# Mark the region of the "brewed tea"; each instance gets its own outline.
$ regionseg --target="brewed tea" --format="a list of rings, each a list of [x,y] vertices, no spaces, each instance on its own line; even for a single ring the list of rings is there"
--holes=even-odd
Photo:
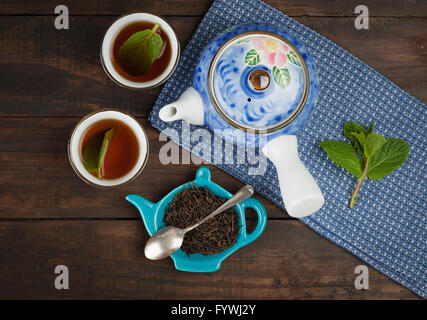
[[[88,128],[81,141],[81,158],[83,163],[85,164],[83,155],[88,143],[98,136],[104,137],[105,132],[112,131],[114,134],[108,144],[105,155],[102,160],[101,175],[101,179],[117,179],[123,177],[133,169],[137,162],[139,155],[139,144],[135,133],[124,123],[118,120],[112,119],[108,119],[97,122]],[[90,173],[99,178],[97,171],[91,171]]]
[[[143,21],[132,23],[125,27],[116,37],[114,41],[113,48],[112,62],[117,72],[126,79],[137,82],[146,82],[154,79],[162,74],[168,66],[171,60],[171,44],[169,39],[165,32],[159,27],[156,32],[159,34],[163,41],[163,45],[159,55],[153,63],[149,72],[145,74],[136,76],[130,74],[121,67],[118,58],[120,49],[125,42],[134,34],[140,31],[151,29],[156,25],[152,23]]]

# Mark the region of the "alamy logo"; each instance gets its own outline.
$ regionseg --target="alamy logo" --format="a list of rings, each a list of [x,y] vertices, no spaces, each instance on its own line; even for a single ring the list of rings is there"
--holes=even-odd
[[[364,289],[366,290],[369,289],[369,271],[366,265],[359,265],[355,267],[354,273],[359,274],[356,278],[354,282],[355,288],[359,290]]]
[[[60,274],[55,278],[54,285],[57,290],[67,289],[66,290],[70,289],[69,288],[69,270],[67,266],[65,265],[57,265],[54,270],[55,274]]]
[[[67,6],[63,5],[58,5],[57,7],[56,5],[54,12],[55,14],[59,14],[55,19],[54,25],[57,30],[68,29],[69,29],[69,11]]]
[[[356,29],[359,30],[365,29],[369,29],[369,11],[367,6],[365,5],[359,5],[355,7],[355,11],[354,12],[355,14],[359,14],[356,18],[354,24]]]
[[[162,130],[159,136],[159,141],[166,142],[161,148],[159,152],[159,159],[161,163],[165,165],[172,164],[186,164],[193,163],[199,165],[202,163],[209,163],[217,165],[224,164],[248,165],[247,171],[249,175],[264,175],[268,167],[267,159],[260,151],[260,145],[265,145],[267,142],[266,134],[260,134],[256,143],[248,143],[253,137],[253,133],[249,132],[244,133],[240,133],[239,140],[245,142],[238,146],[236,140],[232,143],[223,141],[222,137],[228,137],[232,142],[236,131],[233,129],[227,129],[221,130],[215,129],[213,133],[209,130],[204,128],[199,128],[192,131],[189,123],[185,121],[181,121],[181,132],[171,127]],[[187,150],[183,149],[180,155],[180,147],[172,141],[178,141],[185,142],[187,147],[191,147],[191,155]],[[167,137],[173,139],[168,141]]]

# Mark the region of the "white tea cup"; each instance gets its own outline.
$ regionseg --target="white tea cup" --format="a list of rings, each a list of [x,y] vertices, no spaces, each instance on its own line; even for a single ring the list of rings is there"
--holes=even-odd
[[[104,69],[107,74],[113,81],[122,86],[131,89],[149,89],[160,85],[168,79],[176,68],[180,54],[180,47],[178,39],[174,31],[168,23],[161,17],[148,13],[129,13],[120,17],[109,27],[104,36],[101,47],[101,62]],[[113,49],[116,38],[121,31],[128,26],[138,22],[146,22],[159,25],[161,30],[166,34],[170,42],[171,48],[171,57],[167,66],[163,72],[155,78],[148,81],[142,82],[133,81],[126,78],[117,71],[113,61]]]
[[[136,119],[130,115],[124,112],[116,110],[109,109],[95,112],[84,117],[75,127],[70,138],[68,146],[68,154],[70,163],[75,172],[82,180],[91,185],[101,187],[112,187],[122,185],[128,183],[136,178],[141,173],[147,162],[149,151],[148,137],[144,129]],[[138,142],[139,148],[139,152],[137,160],[134,166],[128,173],[121,177],[116,179],[100,179],[89,172],[86,169],[83,162],[83,152],[82,147],[84,138],[89,129],[95,124],[105,120],[116,120],[125,124],[134,134]]]

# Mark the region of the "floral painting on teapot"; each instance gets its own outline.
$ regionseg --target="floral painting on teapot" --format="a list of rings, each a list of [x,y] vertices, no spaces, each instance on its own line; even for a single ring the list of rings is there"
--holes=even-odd
[[[284,88],[290,84],[291,78],[289,70],[286,66],[288,61],[296,66],[301,67],[301,63],[295,52],[289,48],[289,46],[282,42],[276,40],[260,36],[258,37],[254,37],[250,39],[241,40],[240,43],[250,43],[252,49],[248,50],[245,56],[245,63],[249,66],[254,66],[260,63],[264,63],[272,67],[274,81],[282,88]]]
[[[245,35],[232,41],[223,47],[216,61],[214,76],[212,80],[214,94],[218,104],[224,113],[237,124],[245,128],[264,129],[275,126],[290,117],[299,106],[304,96],[307,84],[303,66],[298,56],[292,48],[278,37],[267,33],[258,33]]]

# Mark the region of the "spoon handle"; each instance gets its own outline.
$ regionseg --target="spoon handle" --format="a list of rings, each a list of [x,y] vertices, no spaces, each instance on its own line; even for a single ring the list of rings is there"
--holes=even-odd
[[[184,230],[185,233],[192,230],[208,220],[213,217],[219,213],[220,213],[247,199],[253,195],[254,191],[253,187],[249,185],[245,185],[247,186],[242,187],[233,197],[228,200],[217,209],[209,215],[204,218],[195,224],[189,227]]]

